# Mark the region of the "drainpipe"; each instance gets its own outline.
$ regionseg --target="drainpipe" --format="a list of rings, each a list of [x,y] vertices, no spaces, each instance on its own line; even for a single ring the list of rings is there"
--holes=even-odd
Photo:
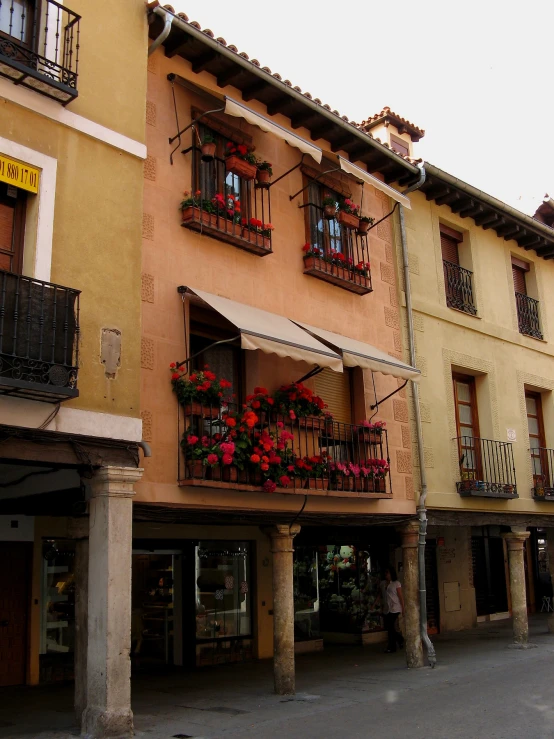
[[[158,37],[151,44],[148,49],[148,56],[152,55],[156,50],[167,38],[170,32],[174,17],[172,13],[168,12],[163,8],[159,7],[159,0],[153,0],[153,2],[147,3],[147,8],[151,10],[155,10],[157,14],[164,18],[164,28]]]
[[[419,590],[420,612],[420,631],[421,639],[427,652],[428,663],[433,668],[436,663],[436,656],[434,647],[427,633],[426,579],[425,574],[425,550],[427,527],[427,515],[426,508],[427,484],[425,467],[422,426],[418,383],[412,382],[417,440],[419,463],[421,479],[421,492],[418,505],[419,533],[418,550]],[[408,337],[411,365],[416,367],[416,359],[412,302],[404,211],[404,207],[399,203],[399,216],[403,266],[405,286],[406,306],[408,322]],[[420,178],[415,184],[404,190],[402,194],[407,194],[418,189],[424,184],[426,177],[425,167],[422,163],[420,167]]]

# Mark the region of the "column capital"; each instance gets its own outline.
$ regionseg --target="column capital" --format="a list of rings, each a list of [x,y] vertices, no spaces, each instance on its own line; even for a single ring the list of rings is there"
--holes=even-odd
[[[290,552],[294,551],[292,547],[292,542],[295,536],[299,533],[301,529],[300,525],[295,524],[291,525],[287,524],[276,524],[276,525],[268,527],[264,529],[265,533],[270,537],[272,546],[271,551],[274,552]]]
[[[414,548],[418,546],[419,530],[419,521],[412,520],[396,528],[396,530],[402,535],[402,548]]]
[[[510,532],[502,533],[501,536],[505,539],[508,546],[509,550],[514,551],[522,549],[526,540],[530,537],[530,532],[523,529],[514,529]]]
[[[144,471],[142,468],[123,467],[113,466],[100,467],[90,482],[91,498],[104,497],[131,498],[134,494],[134,484],[140,480]]]

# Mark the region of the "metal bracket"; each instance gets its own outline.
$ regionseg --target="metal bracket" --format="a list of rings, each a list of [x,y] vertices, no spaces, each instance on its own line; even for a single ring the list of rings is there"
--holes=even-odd
[[[341,170],[341,167],[336,167],[321,173],[314,178],[310,178],[310,182],[295,194],[289,196],[289,200],[292,201],[300,194],[310,186],[314,182],[318,182],[319,178],[329,173]]]
[[[374,404],[370,406],[370,410],[374,410],[374,409],[378,408],[379,404],[384,402],[391,397],[397,393],[405,387],[409,381],[410,380],[406,380],[403,385],[400,386],[395,390],[385,397],[378,401]]]
[[[324,368],[319,366],[320,365],[317,365],[305,375],[295,382],[295,384],[297,383],[301,383],[313,377],[322,372]]]

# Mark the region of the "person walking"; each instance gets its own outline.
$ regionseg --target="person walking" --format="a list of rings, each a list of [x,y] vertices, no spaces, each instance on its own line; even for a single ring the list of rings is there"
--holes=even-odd
[[[396,571],[393,567],[389,567],[385,572],[385,607],[384,621],[388,634],[388,646],[385,653],[391,653],[396,652],[397,644],[401,649],[405,643],[401,633],[397,629],[398,619],[404,610],[404,604],[401,584],[398,580]]]

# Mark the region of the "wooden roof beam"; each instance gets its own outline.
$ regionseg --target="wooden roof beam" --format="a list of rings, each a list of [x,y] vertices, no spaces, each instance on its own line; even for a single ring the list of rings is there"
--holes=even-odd
[[[195,73],[199,73],[205,70],[209,65],[213,61],[217,58],[217,54],[214,50],[210,50],[196,58],[192,63],[192,71]]]
[[[331,148],[334,153],[341,150],[344,150],[344,146],[345,146],[354,139],[352,134],[344,134],[337,139],[331,143]]]
[[[542,237],[535,234],[529,234],[528,232],[524,232],[521,236],[517,238],[518,245],[528,250],[532,248],[533,246],[538,245],[543,241]]]
[[[512,222],[508,222],[503,224],[498,227],[494,227],[497,235],[502,237],[506,240],[510,240],[521,231],[521,227],[519,225]]]
[[[483,206],[479,203],[477,203],[472,200],[471,199],[469,204],[460,209],[458,215],[463,218],[469,217],[473,217],[477,216],[483,212]]]
[[[246,71],[240,67],[236,65],[231,65],[229,68],[217,75],[217,85],[221,88],[225,87],[238,77]]]
[[[501,226],[505,224],[504,217],[499,215],[495,213],[494,216],[494,220],[489,220],[480,226],[485,230],[493,229],[495,230]]]
[[[442,183],[433,183],[433,185],[428,189],[424,191],[428,201],[434,200],[438,197],[442,196],[450,191],[448,187]]]
[[[460,196],[457,200],[450,205],[451,210],[455,213],[459,213],[463,208],[467,208],[469,203],[474,203],[466,197]]]
[[[242,94],[243,100],[247,102],[253,99],[257,93],[261,92],[265,88],[267,83],[263,79],[258,79],[250,85],[242,90]]]
[[[278,113],[283,113],[283,109],[289,105],[295,102],[287,95],[281,95],[275,99],[267,104],[267,113],[272,116]]]
[[[291,125],[292,129],[297,129],[301,127],[310,128],[307,126],[307,122],[313,119],[315,115],[318,115],[313,111],[308,110],[304,110],[299,113],[290,117]]]
[[[477,226],[483,226],[488,224],[497,221],[499,217],[497,213],[489,210],[484,210],[484,212],[474,217],[474,220]]]
[[[329,133],[334,127],[333,122],[327,120],[320,124],[322,125],[314,126],[311,130],[311,140],[316,141],[321,138],[325,138],[325,134]]]
[[[168,40],[166,44],[164,44],[164,49],[166,57],[172,58],[180,53],[185,50],[191,39],[191,37],[183,34],[182,36],[175,38],[171,43],[171,36]]]

